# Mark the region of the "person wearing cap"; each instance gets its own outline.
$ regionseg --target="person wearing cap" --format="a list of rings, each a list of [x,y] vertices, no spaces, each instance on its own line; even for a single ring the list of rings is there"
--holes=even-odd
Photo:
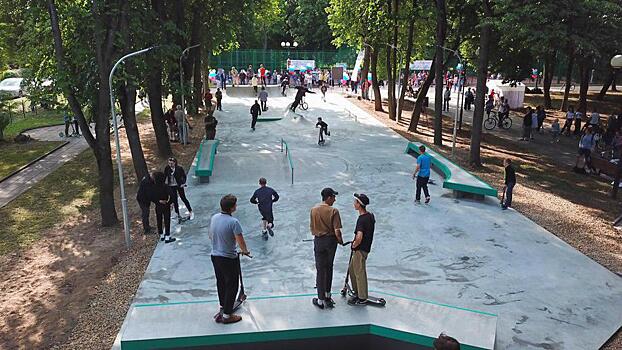
[[[431,157],[426,153],[426,149],[424,145],[420,145],[419,148],[420,154],[417,158],[417,166],[415,171],[413,174],[413,180],[416,176],[416,197],[415,202],[420,204],[421,193],[422,188],[425,196],[425,204],[429,203],[430,197],[427,184],[429,180],[430,175]]]
[[[366,263],[367,257],[371,249],[375,226],[375,219],[374,215],[366,210],[367,205],[370,203],[369,198],[364,194],[359,194],[355,193],[354,209],[358,211],[359,215],[357,219],[355,231],[355,238],[351,245],[352,252],[352,256],[349,267],[349,271],[355,296],[348,300],[348,304],[353,305],[367,305],[368,289],[366,267]]]
[[[259,181],[260,188],[256,190],[250,199],[250,202],[258,205],[259,212],[262,216],[262,237],[264,240],[268,240],[268,232],[271,236],[275,236],[272,229],[274,226],[274,220],[272,208],[273,203],[279,201],[279,195],[275,190],[267,186],[267,180],[262,177]]]
[[[338,210],[332,206],[336,199],[338,193],[331,188],[324,188],[321,192],[322,202],[313,207],[310,212],[310,230],[314,238],[314,253],[316,269],[316,284],[318,297],[313,299],[313,304],[322,310],[326,307],[330,308],[334,306],[334,302],[331,297],[331,291],[333,275],[333,265],[337,244],[343,244],[342,235],[341,231],[342,227],[340,215]]]

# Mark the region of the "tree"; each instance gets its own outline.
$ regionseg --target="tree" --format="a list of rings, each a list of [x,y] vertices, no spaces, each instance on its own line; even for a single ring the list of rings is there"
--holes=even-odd
[[[4,131],[12,121],[9,104],[7,96],[0,95],[0,141],[4,141]]]
[[[480,23],[480,33],[479,58],[477,70],[477,81],[475,105],[471,135],[469,162],[475,166],[481,166],[481,162],[480,149],[484,108],[484,101],[486,93],[486,84],[488,71],[490,44],[490,39],[492,28],[491,22],[493,15],[492,5],[490,0],[482,0],[482,15]]]
[[[443,90],[444,66],[441,62],[444,62],[444,51],[443,46],[445,45],[446,29],[447,25],[446,8],[445,0],[435,0],[437,15],[436,25],[435,54],[435,105],[434,128],[434,144],[440,146],[442,145],[442,118]]]

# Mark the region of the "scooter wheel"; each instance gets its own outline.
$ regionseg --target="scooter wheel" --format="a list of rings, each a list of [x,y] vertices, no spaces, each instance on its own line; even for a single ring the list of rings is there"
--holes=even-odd
[[[346,289],[342,289],[341,291],[341,295],[345,297],[347,293],[347,290]]]
[[[378,298],[378,303],[379,301],[380,305],[385,306],[386,304],[386,300],[382,298],[380,298],[379,300]]]

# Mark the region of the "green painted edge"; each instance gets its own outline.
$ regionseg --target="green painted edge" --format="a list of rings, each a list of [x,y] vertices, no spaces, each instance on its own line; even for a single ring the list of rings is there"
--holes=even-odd
[[[450,160],[437,153],[438,158],[442,158],[443,161],[434,156],[431,156],[433,165],[443,172],[445,179],[442,187],[463,192],[492,196],[497,198],[498,191],[489,184],[476,175],[469,172]],[[442,162],[446,161],[452,164],[458,168],[482,182],[486,186],[475,186],[457,183],[451,181],[451,172],[447,166]],[[416,144],[412,142],[408,142],[405,153],[410,153],[409,150],[419,154],[419,151]]]
[[[216,151],[219,144],[219,140],[203,140],[200,145],[198,154],[197,159],[197,163],[195,169],[195,176],[211,176],[213,172],[214,162]],[[203,155],[203,147],[204,143],[211,143],[212,145],[209,156],[208,169],[201,169],[199,166],[201,158]]]
[[[291,158],[291,151],[287,143],[284,139],[281,138],[281,141],[284,145],[287,150],[287,156],[289,163],[291,171],[292,170],[294,169],[293,164],[293,162]]]
[[[274,331],[210,335],[143,340],[121,341],[122,350],[164,349],[169,348],[201,346],[210,346],[230,344],[269,342],[288,340],[295,340],[369,334],[413,344],[431,347],[435,338],[423,335],[411,333],[372,324],[314,328]],[[468,350],[484,350],[484,348],[465,344],[461,344],[461,349]]]
[[[467,308],[455,306],[453,305],[435,302],[417,298],[409,297],[402,295],[381,291],[375,290],[371,290],[368,292],[387,295],[399,298],[425,303],[449,308],[461,310],[493,317],[498,317],[498,315],[496,314]]]
[[[278,121],[284,119],[281,117],[271,117],[269,118],[259,118],[258,117],[257,122],[265,122],[274,121]]]

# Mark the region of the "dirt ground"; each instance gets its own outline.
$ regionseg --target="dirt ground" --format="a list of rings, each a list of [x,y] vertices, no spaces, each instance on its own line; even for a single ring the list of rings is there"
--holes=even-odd
[[[0,298],[0,349],[109,349],[123,320],[157,242],[156,235],[143,236],[140,221],[140,211],[134,199],[137,187],[127,143],[122,140],[122,151],[126,171],[127,195],[132,221],[131,230],[133,245],[130,250],[126,249],[121,223],[114,228],[101,228],[99,224],[99,210],[95,209],[78,217],[74,217],[47,230],[43,238],[24,251],[0,257],[0,294],[9,297]],[[140,121],[139,130],[149,168],[162,168],[167,161],[155,155],[156,147],[150,119]],[[188,170],[200,141],[203,130],[195,130],[190,145],[184,147],[174,142],[173,147],[180,164]],[[117,211],[121,220],[121,207]],[[119,192],[116,196],[118,202]]]
[[[517,184],[514,190],[513,207],[518,211],[613,272],[622,276],[622,234],[610,223],[621,213],[622,201],[609,198],[608,193],[610,188],[609,181],[599,177],[577,174],[571,170],[574,163],[578,139],[574,137],[563,137],[559,143],[552,143],[549,134],[537,134],[532,142],[519,142],[521,114],[513,113],[514,125],[510,131],[484,131],[481,150],[483,167],[475,168],[469,165],[470,125],[464,125],[458,134],[456,149],[456,162],[495,187],[501,189],[503,185],[503,158],[511,158],[517,170]],[[428,110],[428,118],[421,118],[417,133],[408,132],[411,110],[404,112],[400,122],[389,120],[387,112],[375,112],[373,103],[352,98],[351,101],[409,140],[417,140],[433,146],[433,110]],[[451,152],[452,118],[443,116],[443,147],[432,146],[435,150],[450,158]],[[622,334],[620,330],[601,348],[605,350],[622,349]],[[561,112],[547,111],[549,122],[555,117],[562,117]]]

